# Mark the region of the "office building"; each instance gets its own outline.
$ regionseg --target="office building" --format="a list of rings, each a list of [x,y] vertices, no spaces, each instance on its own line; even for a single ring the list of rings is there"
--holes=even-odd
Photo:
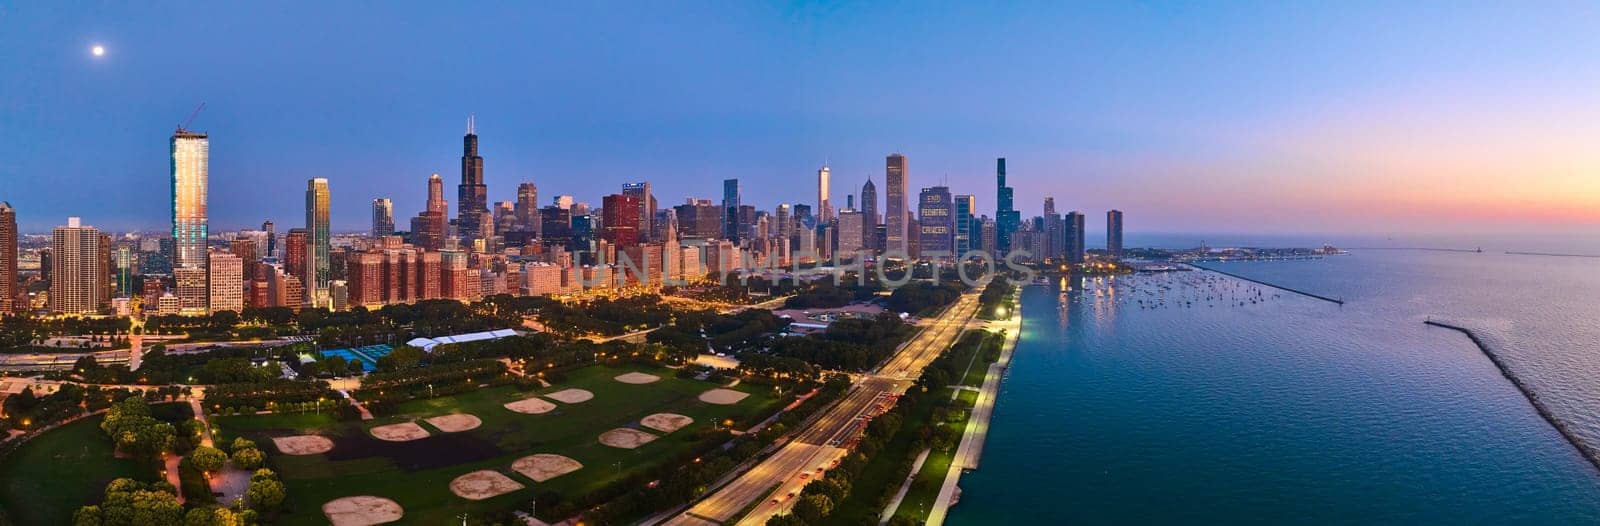
[[[375,198],[372,202],[372,221],[371,236],[375,239],[393,235],[395,228],[393,213],[393,202],[388,198]]]
[[[722,209],[724,216],[722,234],[723,238],[737,243],[739,234],[738,209],[741,203],[741,194],[738,179],[725,179],[723,185]]]
[[[516,222],[519,230],[534,232],[536,237],[541,225],[541,221],[537,203],[537,186],[530,182],[523,182],[518,186],[515,207]]]
[[[475,118],[469,118],[466,134],[463,139],[463,153],[461,159],[461,181],[458,187],[458,214],[456,224],[457,230],[464,243],[492,236],[492,226],[485,227],[491,219],[488,214],[487,188],[484,182],[483,158],[478,154],[478,137],[475,132]]]
[[[637,235],[640,241],[653,240],[654,222],[657,209],[656,199],[651,192],[650,182],[638,182],[636,183],[625,183],[622,187],[622,194],[636,199],[636,212],[638,216]]]
[[[885,239],[886,245],[882,248],[887,252],[893,252],[903,257],[910,254],[907,238],[910,232],[907,220],[909,213],[907,200],[908,178],[906,157],[897,152],[886,157],[886,185],[885,218],[886,232]]]
[[[919,195],[918,215],[919,237],[919,253],[929,258],[943,257],[948,258],[954,255],[954,228],[953,200],[948,187],[937,186],[922,189]]]
[[[860,196],[863,225],[862,233],[863,235],[862,246],[870,250],[877,250],[881,249],[877,242],[877,237],[876,233],[880,224],[876,189],[874,184],[869,178],[863,185]]]
[[[838,212],[837,221],[836,247],[841,259],[849,259],[854,257],[856,253],[864,248],[863,243],[865,236],[863,232],[864,222],[864,214],[852,208],[847,208]]]
[[[1085,216],[1081,213],[1074,211],[1064,215],[1065,241],[1065,259],[1070,263],[1082,263],[1085,259]]]
[[[604,196],[602,206],[602,239],[619,248],[628,248],[639,244],[640,207],[638,198],[629,195],[619,194]]]

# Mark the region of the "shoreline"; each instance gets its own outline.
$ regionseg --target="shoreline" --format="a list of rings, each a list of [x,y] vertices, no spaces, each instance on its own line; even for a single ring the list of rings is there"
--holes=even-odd
[[[956,502],[960,476],[966,471],[978,468],[990,423],[997,400],[999,388],[1020,338],[1022,322],[1022,310],[1020,297],[1023,286],[1019,285],[1012,290],[1015,299],[1011,320],[990,322],[1007,331],[999,359],[990,365],[962,437],[943,483],[925,522],[926,526],[939,526],[943,523],[950,507]]]
[[[1563,421],[1557,418],[1533,390],[1526,385],[1502,360],[1492,348],[1486,344],[1470,329],[1430,319],[1422,322],[1426,325],[1457,331],[1467,336],[1471,341],[1491,362],[1510,383],[1525,397],[1537,414],[1553,428],[1591,464],[1600,471],[1600,450],[1588,445]]]

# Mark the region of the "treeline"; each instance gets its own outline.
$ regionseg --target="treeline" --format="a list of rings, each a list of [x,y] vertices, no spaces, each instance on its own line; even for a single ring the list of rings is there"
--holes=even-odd
[[[483,300],[487,307],[504,316],[519,318],[523,316],[536,316],[547,329],[563,336],[580,336],[588,334],[618,335],[645,328],[660,326],[671,320],[674,312],[658,295],[646,294],[622,298],[600,298],[568,304],[546,296],[520,296],[498,295]]]
[[[1013,288],[1010,280],[1002,276],[996,276],[984,289],[980,294],[979,301],[980,301],[979,318],[983,319],[992,320],[1001,318],[1000,311],[1003,307],[1008,315],[1012,307],[1012,292]]]
[[[707,345],[719,352],[731,353],[762,346],[774,336],[776,332],[791,323],[766,310],[752,309],[729,315],[708,309],[677,313],[675,321],[648,334],[648,341],[662,344],[682,353],[692,355],[707,352]]]
[[[276,410],[275,406],[313,402],[325,404],[343,405],[343,398],[336,391],[332,390],[327,382],[320,381],[312,382],[275,379],[271,381],[248,384],[226,384],[207,387],[205,401],[207,412],[216,413],[228,408],[235,412],[249,413],[258,410]]]
[[[889,310],[896,312],[903,312],[918,315],[928,314],[952,303],[958,299],[965,286],[958,282],[943,281],[937,284],[922,282],[913,283],[894,289],[887,301],[886,305]]]
[[[826,369],[865,371],[887,359],[909,332],[908,326],[895,314],[884,312],[871,319],[846,319],[835,321],[822,333],[801,337],[788,337],[775,339],[768,352],[775,357],[796,359]],[[775,367],[795,367],[792,362],[758,361],[758,366]],[[750,353],[741,354],[741,360],[745,360]]]
[[[53,336],[76,335],[86,335],[107,337],[127,335],[132,323],[126,318],[90,318],[76,317],[42,318],[14,315],[0,315],[0,349],[10,349],[28,347],[41,343]]]
[[[176,383],[219,384],[226,383],[246,383],[267,381],[281,376],[281,368],[273,366],[256,366],[252,360],[274,357],[276,352],[263,348],[220,348],[201,353],[167,354],[163,345],[157,345],[141,357],[141,367],[137,372],[131,371],[123,364],[104,366],[91,356],[80,357],[74,364],[72,372],[86,383],[158,385]]]

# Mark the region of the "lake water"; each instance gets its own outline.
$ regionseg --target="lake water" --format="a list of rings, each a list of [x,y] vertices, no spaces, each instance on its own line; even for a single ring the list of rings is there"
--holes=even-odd
[[[1129,276],[1029,286],[1023,290],[1024,332],[1002,389],[980,469],[962,477],[963,498],[947,519],[950,524],[1284,524],[1600,524],[1600,474],[1545,421],[1463,334],[1422,325],[1428,317],[1473,328],[1586,439],[1600,443],[1600,259],[1399,250],[1354,250],[1351,254],[1310,261],[1211,264],[1231,272],[1348,301],[1342,306],[1203,272]]]

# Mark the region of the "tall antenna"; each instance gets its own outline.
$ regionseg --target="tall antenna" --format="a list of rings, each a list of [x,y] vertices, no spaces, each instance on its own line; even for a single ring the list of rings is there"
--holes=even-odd
[[[183,123],[178,126],[178,131],[186,131],[188,127],[192,122],[204,108],[206,104],[205,102],[201,102],[193,112],[188,117]]]
[[[471,135],[475,135],[475,114],[469,114],[469,117],[467,125],[467,134]]]

